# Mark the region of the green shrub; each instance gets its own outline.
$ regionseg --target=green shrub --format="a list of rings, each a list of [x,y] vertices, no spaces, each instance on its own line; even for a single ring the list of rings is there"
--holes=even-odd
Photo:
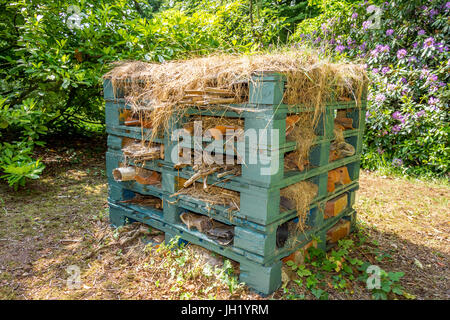
[[[39,139],[41,135],[47,133],[47,128],[43,123],[47,122],[50,115],[43,113],[40,109],[36,107],[36,102],[32,99],[24,100],[22,105],[14,107],[13,108],[5,104],[6,98],[0,99],[0,136],[2,143],[0,143],[0,178],[7,180],[8,184],[17,190],[19,186],[24,186],[27,179],[37,179],[45,167],[39,160],[33,160],[32,157],[33,150],[35,145],[45,145]]]
[[[448,24],[450,5],[441,1],[428,1],[422,0],[381,2],[379,20],[374,15],[378,10],[372,11],[375,7],[369,2],[331,1],[323,0],[313,2],[323,10],[320,16],[302,22],[292,40],[309,43],[334,56],[338,59],[358,61],[366,63],[371,81],[368,98],[369,102],[366,117],[366,130],[363,154],[363,166],[369,169],[375,169],[381,166],[389,166],[403,173],[414,175],[445,175],[449,170],[450,157],[449,136],[449,115],[448,100],[450,93],[448,82],[450,71],[448,41],[449,28]]]

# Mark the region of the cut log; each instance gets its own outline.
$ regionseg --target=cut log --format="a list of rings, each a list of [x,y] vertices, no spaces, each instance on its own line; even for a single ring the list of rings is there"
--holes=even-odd
[[[124,124],[127,126],[139,126],[141,123],[138,119],[128,118],[124,121]]]
[[[130,181],[135,180],[135,174],[136,176],[135,168],[133,167],[124,167],[122,168],[117,168],[113,170],[113,176],[116,181]]]
[[[124,125],[129,126],[141,126],[145,128],[152,128],[152,123],[150,120],[144,121],[134,118],[131,116],[130,116],[126,118],[124,122]]]

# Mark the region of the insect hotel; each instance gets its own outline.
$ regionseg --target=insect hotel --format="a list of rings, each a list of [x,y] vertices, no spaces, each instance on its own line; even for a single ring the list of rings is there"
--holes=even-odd
[[[298,251],[312,245],[327,248],[348,234],[354,226],[356,215],[353,206],[358,183],[366,104],[367,78],[361,65],[326,62],[310,52],[296,51],[277,54],[238,56],[223,55],[157,64],[130,62],[119,64],[104,77],[104,96],[106,103],[106,121],[108,137],[107,168],[109,195],[110,221],[115,227],[138,221],[164,232],[166,242],[177,236],[185,241],[198,245],[239,263],[241,281],[261,294],[270,294],[280,287],[282,262],[293,258]]]

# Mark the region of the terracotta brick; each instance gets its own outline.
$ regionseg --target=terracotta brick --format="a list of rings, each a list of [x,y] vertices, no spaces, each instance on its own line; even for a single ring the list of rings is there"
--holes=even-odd
[[[350,221],[346,220],[340,220],[337,224],[328,230],[326,236],[327,242],[331,243],[335,243],[339,241],[341,239],[347,236],[350,232]]]
[[[324,217],[324,219],[327,219],[336,216],[340,213],[347,207],[348,201],[348,195],[347,193],[339,197],[333,199],[327,202],[325,206]]]
[[[285,263],[289,261],[293,261],[295,264],[299,265],[304,263],[304,259],[307,254],[307,250],[311,247],[313,246],[317,249],[317,241],[313,240],[311,241],[301,248],[297,250],[290,255],[281,260]]]

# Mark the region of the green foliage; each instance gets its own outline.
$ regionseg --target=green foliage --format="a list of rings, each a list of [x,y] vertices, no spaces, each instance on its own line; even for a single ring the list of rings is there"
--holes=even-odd
[[[249,51],[261,45],[265,46],[274,42],[284,25],[283,20],[278,18],[275,11],[269,8],[262,8],[258,17],[254,17],[252,25],[248,23],[248,7],[246,1],[238,0],[229,2],[209,1],[197,2],[196,10],[186,11],[175,7],[159,12],[151,11],[161,6],[161,2],[153,0],[154,6],[150,6],[144,1],[49,1],[20,1],[2,4],[0,14],[3,20],[5,40],[0,43],[0,61],[4,67],[0,72],[0,92],[13,107],[28,97],[34,98],[45,112],[59,112],[58,118],[53,121],[52,128],[63,125],[79,126],[83,122],[104,124],[101,76],[110,68],[110,62],[128,59],[138,59],[146,61],[163,61],[195,55],[202,55],[217,51]]]
[[[104,130],[104,102],[102,96],[102,77],[111,67],[111,62],[132,59],[158,62],[218,52],[253,52],[292,42],[309,42],[340,59],[365,60],[371,73],[372,83],[369,96],[370,101],[362,163],[368,170],[383,167],[399,172],[416,175],[443,175],[449,170],[448,81],[448,9],[439,1],[396,1],[394,5],[383,5],[382,24],[380,30],[366,30],[363,25],[369,17],[366,9],[372,2],[345,0],[234,0],[230,1],[216,0],[86,0],[80,1],[18,0],[0,3],[0,95],[3,99],[0,114],[0,132],[3,140],[13,146],[15,155],[21,141],[23,161],[15,160],[16,166],[28,166],[33,162],[31,154],[35,145],[40,145],[45,133],[56,132]],[[418,60],[412,64],[406,58],[398,59],[395,54],[402,48],[407,49],[409,59],[413,56]],[[389,45],[390,53],[371,54],[379,45]],[[424,49],[424,42],[432,36],[436,45]],[[395,36],[386,36],[386,30],[395,29]],[[379,72],[385,66],[391,70],[384,75]],[[425,35],[418,35],[418,29],[425,31]],[[427,9],[418,10],[423,3]],[[27,175],[34,171],[30,165]],[[19,170],[9,168],[10,174]],[[383,1],[372,1],[382,6]],[[438,80],[429,82],[435,75]]]
[[[1,165],[8,165],[8,175],[2,177],[15,185],[25,183],[22,177],[36,177],[42,166],[36,162],[32,166],[31,154],[35,144],[41,144],[37,138],[50,131],[66,132],[75,130],[83,132],[94,129],[104,129],[104,102],[102,96],[102,75],[106,73],[114,61],[133,59],[148,61],[163,61],[195,55],[204,55],[215,51],[248,52],[275,42],[284,25],[271,8],[262,8],[251,24],[247,23],[249,13],[246,1],[238,0],[229,2],[209,1],[198,1],[194,11],[165,7],[163,1],[92,0],[80,1],[60,1],[46,0],[36,1],[21,0],[0,4],[1,29],[0,54],[0,95],[3,99],[0,117],[0,130],[5,141],[15,145],[12,152],[17,153],[18,147],[25,147],[27,151],[21,152],[22,159],[15,159],[13,165],[3,160]]]
[[[145,250],[151,254],[153,249],[158,254],[164,254],[164,265],[169,271],[172,277],[177,279],[176,285],[171,288],[175,291],[178,291],[186,281],[200,276],[204,276],[213,280],[212,286],[207,291],[211,290],[219,285],[226,285],[231,294],[243,288],[243,283],[240,283],[234,272],[231,262],[226,258],[222,267],[214,266],[214,267],[207,263],[203,263],[200,256],[187,248],[184,247],[184,244],[179,244],[180,236],[172,237],[169,244],[161,243],[155,250],[150,243]],[[180,299],[188,299],[192,293],[184,292],[180,292]]]
[[[16,191],[19,186],[25,186],[26,179],[38,179],[40,174],[45,167],[39,160],[35,161],[30,157],[30,148],[24,146],[24,141],[16,145],[12,145],[7,143],[0,144],[0,167],[5,173],[0,177],[7,180],[9,185],[13,187]]]
[[[401,279],[405,274],[402,272],[387,272],[376,266],[371,267],[379,272],[373,275],[368,268],[371,264],[361,260],[354,255],[354,244],[353,240],[346,239],[338,241],[338,248],[332,250],[328,253],[318,248],[310,247],[306,256],[304,265],[297,265],[291,261],[287,261],[287,266],[298,275],[298,279],[293,281],[298,287],[303,287],[318,299],[328,299],[327,287],[332,288],[347,293],[351,292],[351,281],[360,281],[365,285],[375,280],[379,279],[379,287],[376,282],[374,287],[368,288],[372,295],[373,299],[386,299],[389,297],[401,296],[412,297],[405,292],[400,284]],[[285,287],[286,299],[299,299],[298,295],[292,292]]]
[[[371,80],[368,97],[369,103],[366,119],[366,130],[362,165],[370,170],[389,167],[394,171],[409,175],[432,176],[444,175],[448,172],[450,163],[448,98],[450,94],[448,83],[449,77],[448,20],[450,8],[446,2],[420,0],[408,1],[402,0],[387,2],[378,1],[362,2],[321,0],[310,2],[320,8],[322,14],[312,19],[308,19],[300,23],[292,40],[306,42],[319,47],[322,52],[334,55],[338,59],[366,62]],[[375,14],[374,5],[378,5],[380,15]]]
[[[7,180],[8,184],[17,190],[19,186],[24,186],[27,179],[38,179],[40,174],[45,167],[39,160],[32,160],[32,154],[35,145],[43,146],[45,144],[39,140],[41,135],[47,132],[46,122],[49,115],[44,113],[36,107],[36,102],[32,99],[23,100],[23,104],[12,108],[5,103],[6,99],[0,99],[0,137],[4,143],[0,143],[0,172],[4,173],[0,178]]]
[[[404,290],[400,283],[400,279],[404,276],[404,272],[387,272],[382,269],[379,269],[379,274],[377,275],[379,278],[379,282],[378,286],[371,289],[373,299],[378,300],[384,300],[388,299],[389,294],[399,295],[404,295]],[[359,269],[362,273],[358,280],[368,283],[370,274],[368,272],[369,263],[363,263]]]

